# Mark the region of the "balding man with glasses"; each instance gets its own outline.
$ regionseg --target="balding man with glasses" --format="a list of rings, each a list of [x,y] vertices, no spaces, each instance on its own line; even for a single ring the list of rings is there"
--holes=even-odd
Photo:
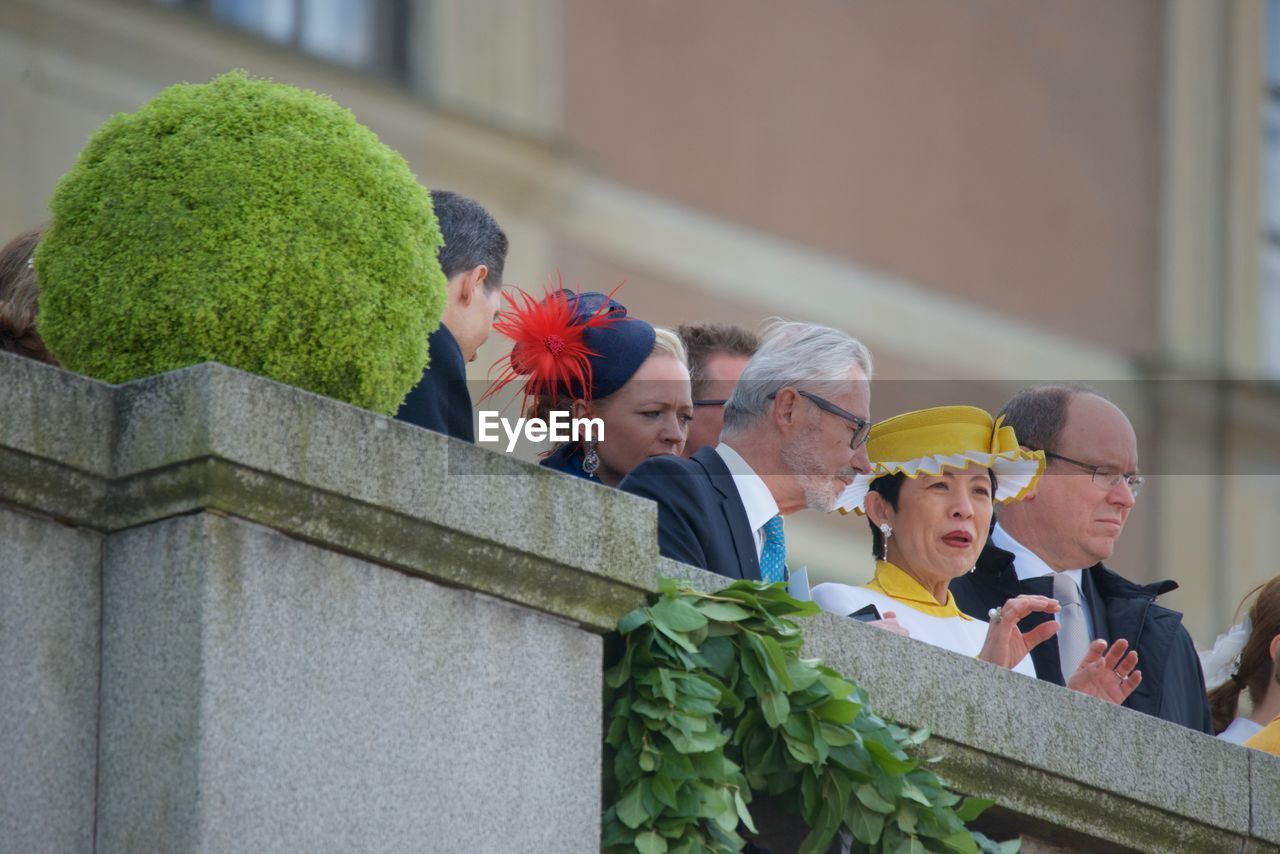
[[[958,606],[966,613],[983,616],[1013,596],[1028,592],[1057,598],[1064,608],[1057,615],[1035,614],[1022,621],[1024,632],[1049,619],[1058,619],[1063,628],[1031,652],[1038,677],[1062,685],[1092,643],[1124,639],[1137,651],[1143,680],[1123,705],[1172,722],[1211,734],[1211,721],[1200,662],[1180,613],[1155,604],[1156,597],[1178,587],[1172,580],[1139,586],[1105,567],[1142,487],[1134,429],[1120,408],[1085,386],[1055,385],[1029,388],[1015,395],[1000,411],[1026,448],[1045,451],[1046,474],[1023,500],[1001,508],[998,520],[975,569],[950,584]]]

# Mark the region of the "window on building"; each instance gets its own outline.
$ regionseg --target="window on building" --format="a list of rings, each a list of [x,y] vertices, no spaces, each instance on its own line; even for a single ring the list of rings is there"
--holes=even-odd
[[[152,0],[162,5],[187,8],[202,12],[219,21],[251,32],[274,43],[291,47],[322,59],[407,82],[409,77],[406,61],[411,0]]]
[[[562,25],[560,0],[221,0],[144,0],[155,5],[186,10],[251,33],[268,43],[390,79],[439,106],[514,133],[553,139],[558,132],[561,113]]]

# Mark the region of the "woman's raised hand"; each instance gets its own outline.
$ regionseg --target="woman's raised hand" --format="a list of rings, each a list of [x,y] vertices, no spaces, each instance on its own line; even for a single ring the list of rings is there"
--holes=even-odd
[[[1056,613],[1062,609],[1057,600],[1048,597],[1028,594],[1010,598],[1000,609],[992,609],[989,615],[989,626],[984,644],[978,658],[1006,668],[1013,668],[1036,646],[1056,633],[1060,627],[1056,621],[1047,621],[1024,633],[1018,629],[1018,623],[1025,617],[1034,612]]]
[[[870,622],[869,625],[906,637],[910,636],[908,630],[897,621],[896,612],[892,611],[885,611],[882,619]]]
[[[1118,639],[1108,648],[1105,640],[1095,639],[1090,645],[1080,665],[1067,681],[1067,687],[1116,704],[1122,703],[1141,682],[1142,674],[1136,668],[1138,656],[1135,650],[1125,655],[1129,643],[1124,639]]]

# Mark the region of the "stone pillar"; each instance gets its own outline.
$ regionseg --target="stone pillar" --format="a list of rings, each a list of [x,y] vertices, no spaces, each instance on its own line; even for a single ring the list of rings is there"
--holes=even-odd
[[[110,537],[105,556],[99,851],[589,851],[598,847],[600,810],[601,638],[568,623],[464,589],[452,588],[309,544],[256,524],[207,512],[152,523]]]
[[[95,533],[11,510],[0,504],[0,852],[89,852],[93,848],[98,719],[100,578],[101,537]]]

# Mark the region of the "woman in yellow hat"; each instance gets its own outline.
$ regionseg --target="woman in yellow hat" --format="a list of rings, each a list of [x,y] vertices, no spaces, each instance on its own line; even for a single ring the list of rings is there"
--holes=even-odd
[[[911,637],[1033,676],[1030,649],[1058,632],[1058,623],[1050,620],[1025,633],[1016,628],[1020,620],[1034,611],[1055,613],[1061,608],[1055,599],[1027,594],[1011,598],[984,622],[959,611],[947,585],[973,567],[987,540],[995,504],[1018,500],[1030,490],[1045,468],[1043,452],[1022,450],[1012,428],[993,421],[988,413],[975,407],[953,406],[911,412],[874,425],[866,444],[873,471],[859,476],[840,498],[839,509],[866,515],[872,527],[876,567],[874,579],[864,587],[825,583],[812,590],[813,599],[827,611],[847,616],[872,606],[883,616],[890,612]],[[1103,641],[1095,641],[1068,686],[1120,703],[1141,681],[1136,653],[1125,654],[1128,644],[1120,639],[1108,650]]]

